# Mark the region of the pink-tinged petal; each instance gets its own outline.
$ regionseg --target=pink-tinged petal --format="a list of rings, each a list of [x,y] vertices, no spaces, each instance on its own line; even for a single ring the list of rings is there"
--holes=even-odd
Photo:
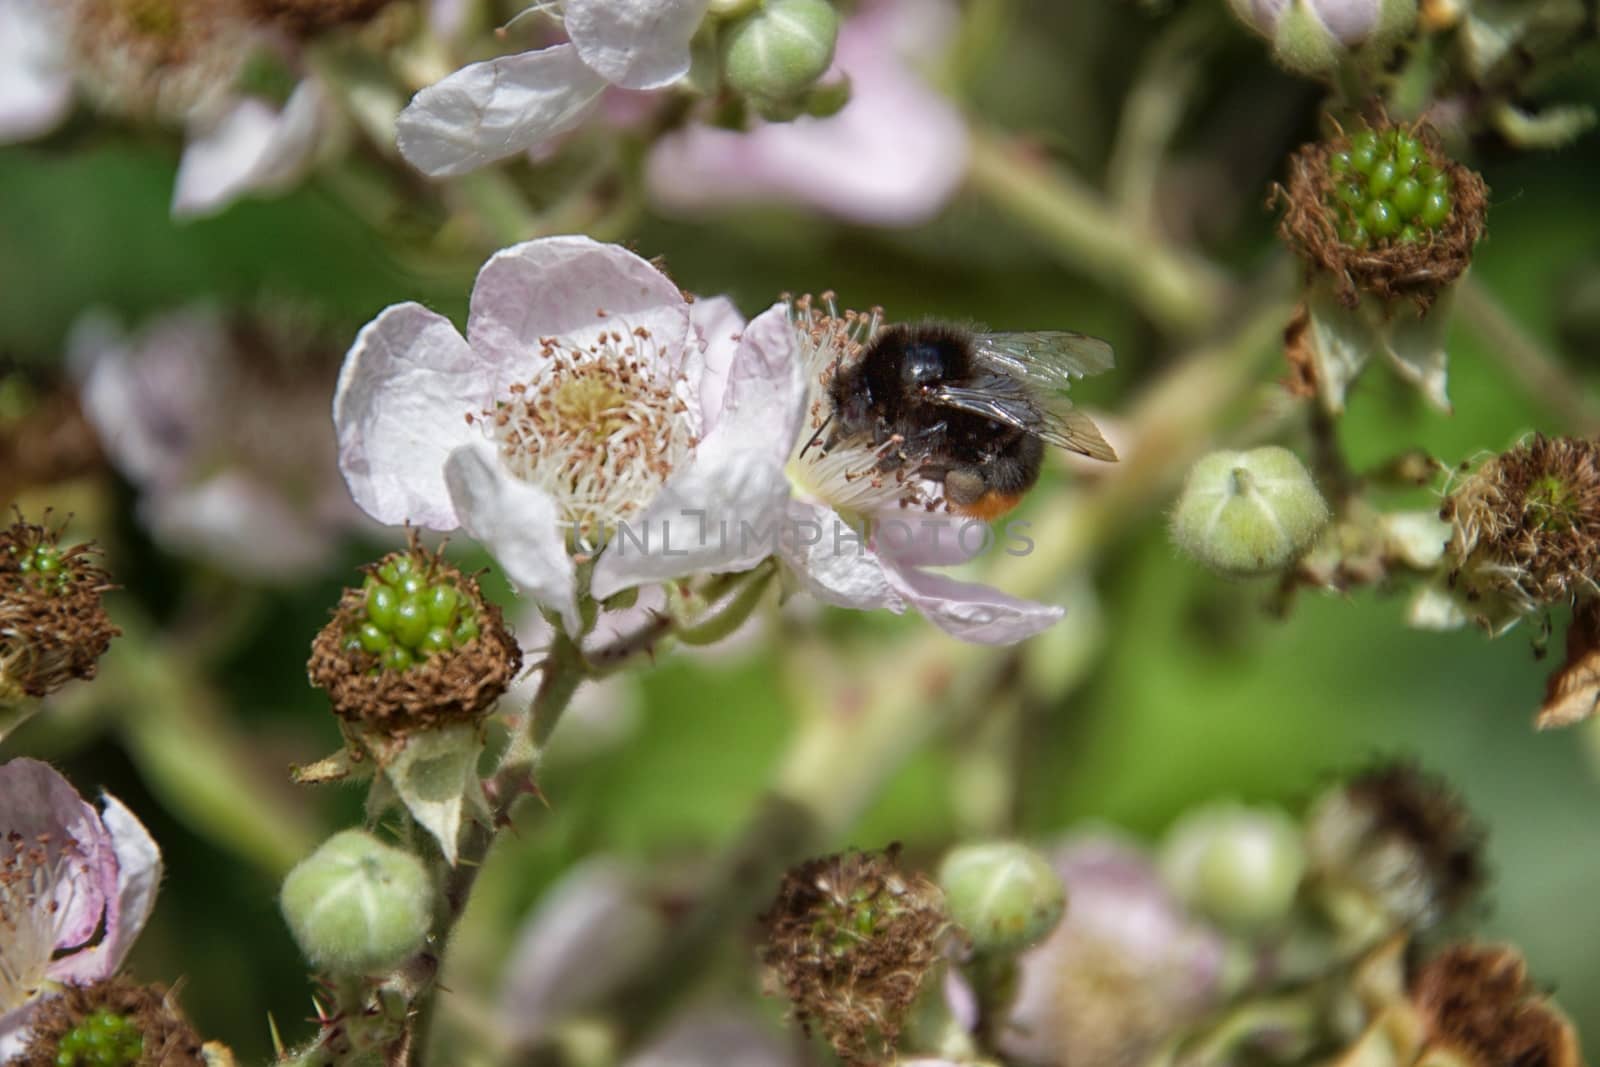
[[[564,27],[584,63],[610,83],[629,89],[652,89],[666,86],[687,74],[690,67],[690,42],[707,12],[710,0],[566,0],[564,7]]]
[[[427,0],[427,25],[435,35],[449,39],[460,35],[465,26],[467,17],[472,10],[472,0]]]
[[[73,83],[67,57],[67,33],[62,14],[49,6],[60,0],[0,0],[0,143],[22,141],[47,133],[63,121],[71,107]]]
[[[463,530],[487,548],[519,591],[544,605],[560,612],[569,633],[579,632],[580,622],[575,596],[576,583],[575,566],[567,550],[556,503],[547,492],[515,477],[504,467],[496,450],[486,442],[478,441],[453,450],[445,465],[445,479]]]
[[[211,312],[184,310],[160,317],[134,339],[128,336],[114,318],[101,312],[88,312],[75,323],[67,343],[68,361],[79,381],[83,408],[109,458],[134,482],[162,485],[181,481],[193,460],[197,441],[205,439],[222,399],[219,375],[231,348],[221,316]]]
[[[517,937],[502,985],[499,1014],[502,1026],[515,1041],[532,1042],[567,1015],[597,1003],[648,962],[666,933],[663,916],[648,903],[640,873],[617,860],[591,859],[567,874],[547,891]]]
[[[952,566],[967,562],[994,546],[1000,534],[995,528],[980,520],[954,514],[932,513],[896,508],[874,516],[871,546],[881,557],[892,560],[901,567]]]
[[[720,417],[729,375],[746,321],[731,300],[724,296],[694,300],[689,309],[691,325],[702,346],[698,393],[702,411],[702,425],[707,433],[713,431]]]
[[[851,78],[851,101],[836,115],[822,119],[802,117],[791,122],[766,124],[744,133],[693,125],[658,139],[647,162],[647,183],[653,197],[666,209],[690,214],[717,211],[732,203],[774,200],[799,202],[851,221],[890,226],[914,225],[934,216],[957,191],[966,172],[971,143],[966,126],[954,105],[894,58],[895,24],[888,17],[863,15],[846,21],[840,32],[835,67]]]
[[[494,398],[482,358],[475,354],[447,319],[413,302],[389,307],[361,331],[344,361],[334,399],[333,414],[339,448],[339,466],[357,504],[372,517],[387,524],[411,523],[436,530],[452,530],[460,524],[444,480],[444,462],[454,449],[482,436],[466,419],[488,410]]]
[[[296,578],[326,562],[337,542],[332,529],[308,513],[295,509],[278,491],[239,468],[224,470],[201,483],[150,497],[141,503],[141,512],[152,533],[164,545],[181,554],[199,556],[233,574],[255,579]]]
[[[694,1008],[669,1026],[624,1063],[624,1067],[705,1067],[708,1063],[731,1067],[797,1067],[806,1062],[795,1047],[753,1012],[741,1012],[738,1005],[711,1004]]]
[[[319,79],[309,77],[299,84],[281,110],[253,97],[240,100],[206,129],[191,133],[178,168],[171,210],[174,217],[193,218],[216,214],[244,194],[281,192],[302,177],[313,161],[329,107],[327,92]]]
[[[906,604],[893,587],[884,565],[846,521],[830,507],[791,499],[783,526],[780,553],[798,586],[825,603],[860,610],[886,609],[900,614]]]
[[[603,331],[629,335],[643,329],[649,337],[634,340],[647,364],[652,353],[661,358],[656,372],[662,380],[676,376],[683,357],[689,322],[689,305],[678,288],[652,264],[626,249],[581,236],[558,236],[524,242],[498,252],[480,270],[473,289],[467,335],[474,349],[506,368],[517,370],[516,381],[525,381],[538,365],[542,339],[559,337],[568,345],[586,349]]]
[[[594,106],[607,82],[582,63],[573,47],[565,44],[477,63],[465,67],[417,93],[396,121],[397,143],[403,158],[425,174],[436,178],[460,175],[526,150],[577,125]]]
[[[675,473],[647,508],[616,535],[595,568],[591,587],[602,598],[633,586],[705,571],[746,571],[775,552],[786,531],[783,519],[790,490],[785,468],[803,417],[804,387],[793,327],[788,323],[786,309],[780,303],[746,325],[728,371],[722,413],[715,427],[696,449],[688,467]]]
[[[36,998],[8,1012],[0,1013],[0,1063],[11,1063],[20,1059],[26,1049],[31,1037],[29,1026],[31,1017],[39,1002]]]
[[[110,977],[119,969],[151,913],[162,874],[162,864],[159,849],[141,822],[116,797],[106,794],[101,819],[109,834],[116,865],[115,891],[107,898],[103,936],[98,943],[57,961],[49,973],[53,980],[83,984]]]
[[[1034,636],[1058,622],[1066,614],[1062,607],[1015,598],[980,583],[966,582],[890,560],[885,563],[891,586],[921,613],[946,633],[966,642],[990,645],[1009,645]]]
[[[51,923],[56,933],[56,949],[72,949],[87,943],[98,929],[108,901],[116,892],[116,862],[112,841],[96,812],[63,777],[45,762],[19,757],[0,766],[0,835],[15,835],[21,840],[41,843],[58,874],[50,888],[50,906],[57,909]]]

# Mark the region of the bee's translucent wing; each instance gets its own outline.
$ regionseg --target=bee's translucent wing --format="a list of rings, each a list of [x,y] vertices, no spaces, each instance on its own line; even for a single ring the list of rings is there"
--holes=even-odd
[[[1103,340],[1071,331],[1020,331],[997,333],[976,333],[974,339],[974,356],[981,367],[1013,379],[1046,395],[1066,389],[1078,379],[1103,372],[1114,367],[1114,358],[1111,346]]]
[[[936,391],[936,399],[941,404],[984,416],[1028,432],[1051,444],[1098,459],[1114,461],[1117,457],[1090,418],[1074,408],[1064,392],[1078,379],[1108,370],[1115,364],[1112,349],[1105,341],[1072,331],[1028,331],[975,334],[974,357],[983,374],[968,385],[945,384]]]
[[[1025,431],[1048,443],[1097,459],[1115,462],[1116,454],[1089,417],[1073,407],[1070,401],[1059,392],[1046,396],[1012,379],[994,375],[973,386],[941,385],[933,396],[939,404],[980,415]]]

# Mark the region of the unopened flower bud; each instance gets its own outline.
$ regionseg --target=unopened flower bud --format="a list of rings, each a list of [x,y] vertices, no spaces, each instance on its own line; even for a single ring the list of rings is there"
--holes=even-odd
[[[1173,826],[1162,849],[1161,864],[1165,880],[1193,910],[1237,930],[1256,931],[1279,925],[1289,916],[1306,862],[1300,828],[1284,813],[1271,809],[1254,809],[1236,805],[1218,805],[1191,812]]]
[[[964,845],[951,850],[940,867],[939,878],[951,918],[967,933],[974,951],[981,954],[1015,953],[1043,941],[1058,924],[1067,905],[1066,890],[1059,875],[1044,857],[1024,844],[1003,841]]]
[[[0,706],[46,695],[73,679],[94,678],[99,658],[120,631],[111,624],[102,604],[102,594],[112,588],[108,575],[97,563],[98,550],[93,544],[65,547],[60,544],[60,532],[19,520],[0,532]]]
[[[1298,457],[1279,446],[1266,446],[1245,452],[1217,451],[1203,458],[1192,467],[1173,513],[1171,528],[1174,542],[1194,559],[1224,575],[1243,577],[1271,573],[1288,565],[1310,547],[1329,519],[1328,506]]]
[[[426,939],[432,912],[433,889],[428,873],[417,856],[382,842],[364,830],[351,829],[335,834],[289,872],[281,891],[281,908],[294,938],[308,960],[320,970],[336,974],[369,974],[391,969],[421,948]]]
[[[767,934],[762,957],[791,1001],[795,1018],[805,1027],[817,1026],[845,1062],[875,1063],[889,1056],[924,979],[941,958],[941,943],[948,924],[939,889],[920,874],[902,874],[896,866],[897,846],[881,852],[849,852],[806,862],[787,873],[775,902],[762,918]]]
[[[169,993],[158,986],[140,986],[120,977],[90,985],[68,985],[42,1001],[28,1017],[26,1050],[12,1063],[17,1067],[141,1067],[146,1064],[198,1067],[205,1065],[201,1039],[179,1010]]]
[[[327,691],[337,715],[376,733],[394,736],[480,718],[507,689],[521,667],[521,649],[506,628],[500,610],[483,597],[475,580],[433,553],[422,550],[414,538],[409,550],[391,554],[369,569],[361,589],[346,589],[333,618],[315,639],[307,671],[313,684]]]
[[[1389,48],[1414,24],[1417,13],[1416,0],[1228,0],[1239,19],[1272,42],[1274,56],[1289,69],[1308,75],[1323,75],[1334,71],[1355,48]]]
[[[1482,879],[1481,831],[1458,797],[1443,783],[1401,763],[1368,772],[1324,794],[1313,806],[1306,819],[1306,836],[1311,875],[1316,879],[1322,901],[1337,923],[1358,939],[1381,937],[1399,926],[1420,929],[1434,926],[1473,897]]]
[[[723,53],[725,79],[730,89],[761,101],[781,102],[799,99],[827,70],[832,62],[838,31],[838,17],[828,0],[768,0],[726,30]]]

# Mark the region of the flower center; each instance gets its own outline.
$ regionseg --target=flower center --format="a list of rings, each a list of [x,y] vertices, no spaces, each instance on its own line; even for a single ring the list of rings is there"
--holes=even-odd
[[[29,840],[12,831],[0,845],[0,1015],[27,1003],[45,983],[47,970],[62,934],[59,925],[70,912],[71,883],[67,869],[72,852],[51,847],[51,842],[43,836]]]
[[[74,65],[83,86],[96,105],[112,113],[182,120],[195,108],[215,99],[228,90],[249,52],[245,24],[229,0],[61,0],[71,18]]]
[[[593,548],[617,525],[642,510],[697,444],[698,424],[680,391],[681,380],[669,380],[655,372],[654,341],[642,327],[629,333],[609,332],[584,349],[550,337],[541,341],[542,372],[529,382],[512,386],[509,393],[483,420],[511,473],[553,495],[578,548]]]

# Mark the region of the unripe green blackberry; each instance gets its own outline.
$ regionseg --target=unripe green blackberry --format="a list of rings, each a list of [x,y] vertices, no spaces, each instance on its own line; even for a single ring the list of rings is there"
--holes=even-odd
[[[964,845],[951,850],[940,867],[939,880],[951,918],[966,932],[976,953],[1014,953],[1043,941],[1059,923],[1067,904],[1066,890],[1060,877],[1043,856],[1021,843],[1001,841]]]
[[[1475,242],[1483,235],[1488,192],[1479,176],[1446,157],[1433,130],[1425,125],[1402,127],[1382,122],[1302,148],[1291,158],[1288,184],[1275,190],[1274,200],[1287,205],[1279,234],[1313,271],[1325,273],[1343,305],[1354,309],[1364,292],[1385,302],[1405,296],[1423,310],[1467,268]]]
[[[57,1067],[134,1067],[142,1058],[144,1042],[142,1033],[132,1018],[103,1009],[88,1016],[59,1040],[56,1061]]]
[[[1324,202],[1335,215],[1339,238],[1354,249],[1396,240],[1414,243],[1425,239],[1447,221],[1454,207],[1453,184],[1450,174],[1429,162],[1427,149],[1413,132],[1390,126],[1380,133],[1368,127],[1349,136],[1347,147],[1335,151],[1328,158],[1328,171],[1335,181]]]
[[[1245,452],[1217,451],[1203,458],[1192,467],[1172,515],[1172,540],[1191,557],[1226,576],[1243,577],[1272,573],[1290,564],[1310,547],[1329,519],[1328,507],[1304,466],[1292,452],[1277,446],[1266,446]]]
[[[333,619],[315,640],[308,669],[312,683],[327,691],[338,715],[382,734],[393,735],[480,717],[507,688],[521,666],[521,651],[505,626],[499,609],[484,599],[475,580],[433,553],[423,550],[414,540],[408,551],[393,553],[370,568],[360,589],[346,589]]]
[[[798,100],[827,70],[833,59],[838,30],[838,17],[828,0],[764,0],[760,7],[741,18],[728,29],[723,40],[724,77],[730,89],[761,101],[777,103]]]
[[[293,869],[284,882],[279,902],[290,930],[307,959],[320,970],[335,974],[373,974],[393,968],[421,948],[427,937],[432,911],[433,888],[428,872],[415,855],[386,844],[364,830],[351,829],[335,834]]]

